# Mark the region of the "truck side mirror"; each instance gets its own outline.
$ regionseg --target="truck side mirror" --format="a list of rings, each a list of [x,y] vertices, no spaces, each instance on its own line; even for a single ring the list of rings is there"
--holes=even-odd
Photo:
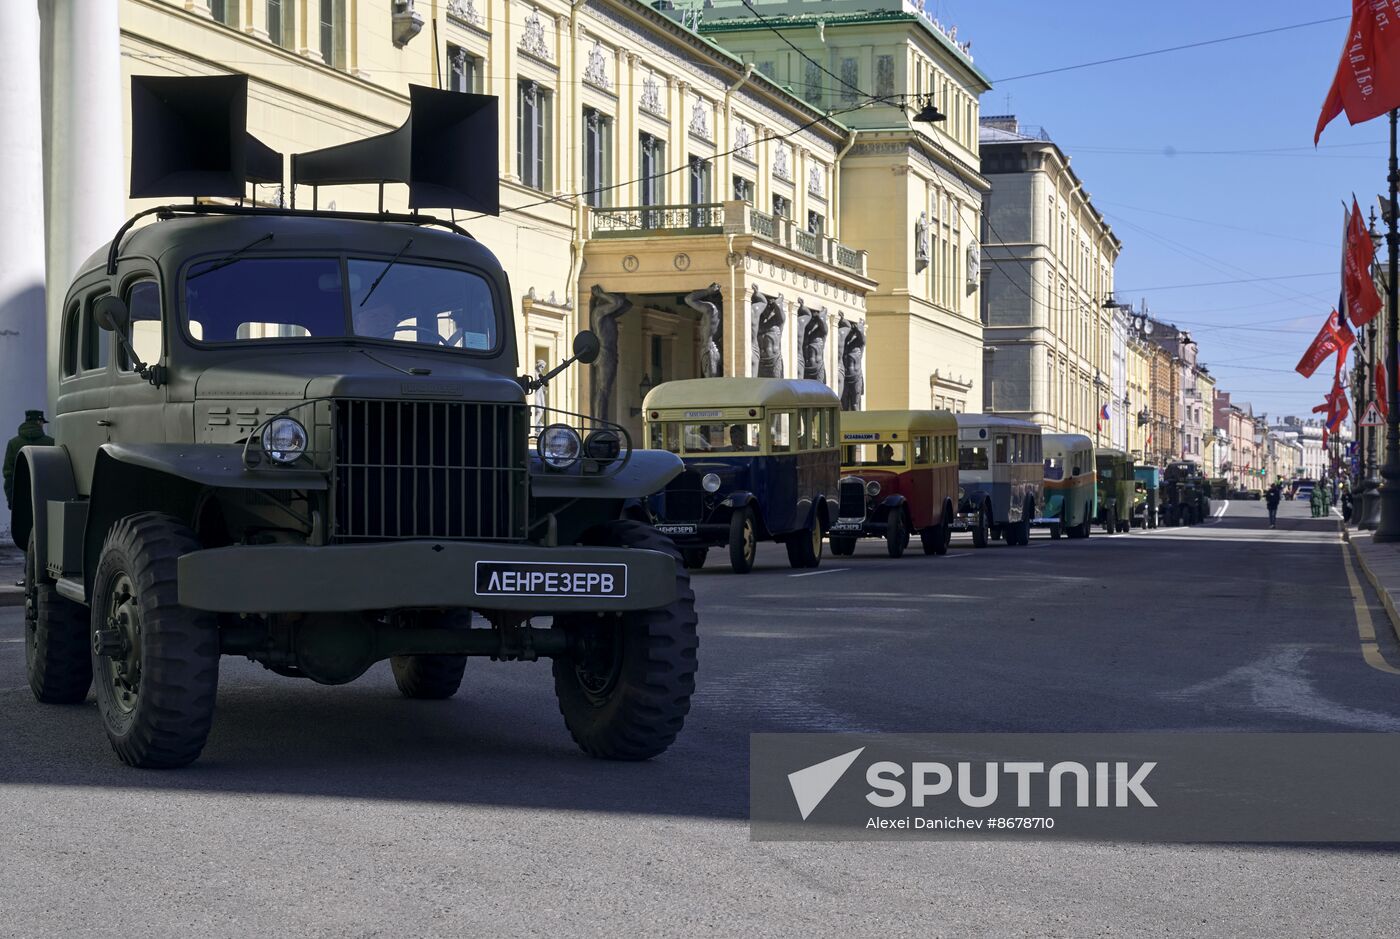
[[[130,315],[126,304],[121,298],[114,295],[107,295],[97,301],[93,309],[93,316],[100,328],[109,331],[125,335],[129,324]]]
[[[582,364],[589,365],[596,361],[601,351],[601,343],[599,337],[593,332],[589,330],[583,330],[577,334],[573,342],[573,353],[576,360]]]

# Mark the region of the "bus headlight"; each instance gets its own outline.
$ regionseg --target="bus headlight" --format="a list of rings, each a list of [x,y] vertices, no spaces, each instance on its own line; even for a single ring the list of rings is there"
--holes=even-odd
[[[874,480],[872,480],[866,483],[866,493],[872,498],[877,497],[880,493],[882,488],[879,482]]]
[[[720,489],[721,483],[720,477],[714,473],[707,473],[702,479],[701,484],[705,492],[712,494],[716,492]]]
[[[542,460],[553,469],[565,469],[579,461],[582,449],[582,441],[576,430],[564,424],[552,424],[543,429],[539,437],[539,452]]]
[[[264,428],[261,440],[263,449],[274,462],[285,464],[298,460],[305,452],[308,444],[307,432],[301,423],[291,417],[276,417]]]

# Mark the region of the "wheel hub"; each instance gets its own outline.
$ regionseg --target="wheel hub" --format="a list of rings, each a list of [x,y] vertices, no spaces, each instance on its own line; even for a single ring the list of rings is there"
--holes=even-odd
[[[581,638],[581,646],[575,657],[574,668],[580,686],[594,703],[602,703],[616,686],[621,671],[622,647],[619,623],[609,622],[599,624],[587,630]]]
[[[94,631],[93,648],[113,692],[113,699],[119,708],[129,712],[136,706],[141,677],[141,625],[137,599],[130,577],[124,573],[117,575],[112,587],[103,627]]]

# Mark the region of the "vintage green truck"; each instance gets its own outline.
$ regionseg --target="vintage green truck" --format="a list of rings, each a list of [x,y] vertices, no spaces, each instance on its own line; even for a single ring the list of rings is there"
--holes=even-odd
[[[469,655],[504,661],[552,658],[554,685],[566,726],[583,751],[602,758],[645,759],[664,751],[680,731],[695,684],[698,620],[686,570],[669,538],[626,514],[626,505],[661,489],[682,469],[674,454],[634,449],[621,426],[557,412],[535,421],[525,395],[541,378],[519,376],[511,289],[496,257],[457,225],[421,215],[357,214],[233,205],[188,204],[151,209],[152,224],[126,226],[79,270],[64,299],[54,446],[24,448],[18,461],[12,532],[25,554],[25,647],[29,684],[43,703],[82,702],[94,682],[100,719],[119,758],[135,766],[176,766],[196,759],[211,728],[221,655],[243,655],[280,674],[339,685],[387,658],[400,691],[410,698],[446,698],[458,691]],[[597,338],[584,331],[571,358],[547,375],[597,356]]]

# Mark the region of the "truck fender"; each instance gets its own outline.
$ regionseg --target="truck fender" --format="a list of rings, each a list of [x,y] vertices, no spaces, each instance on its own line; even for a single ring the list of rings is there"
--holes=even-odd
[[[530,473],[531,494],[536,498],[549,499],[641,499],[660,491],[683,471],[683,464],[679,457],[667,451],[655,450],[633,450],[623,467],[615,472],[596,475],[584,475],[580,472],[556,472],[545,470]]]
[[[63,502],[78,499],[78,493],[70,457],[65,446],[28,446],[21,449],[15,468],[15,496],[11,519],[11,533],[14,544],[22,550],[26,550],[31,531],[35,534],[36,558],[47,558],[48,535],[47,528],[47,503],[51,501]],[[44,566],[41,561],[38,569],[43,570]]]

